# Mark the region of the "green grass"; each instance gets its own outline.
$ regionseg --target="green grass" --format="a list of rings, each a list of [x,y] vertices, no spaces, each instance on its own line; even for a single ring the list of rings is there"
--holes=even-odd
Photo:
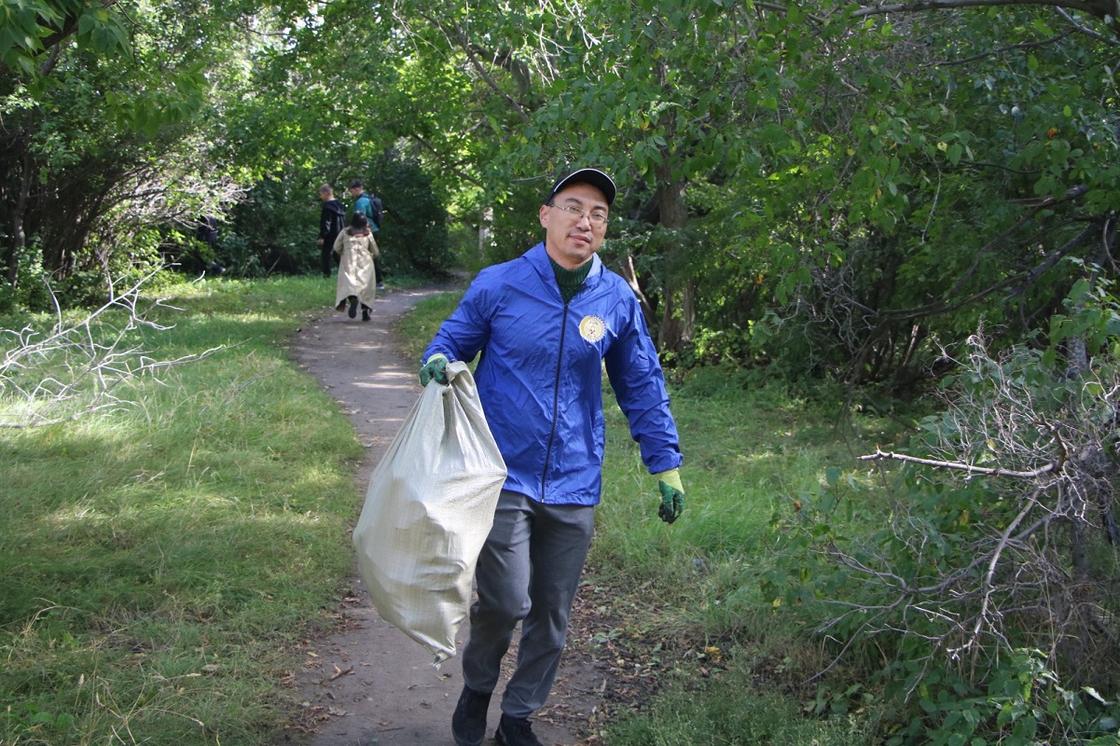
[[[254,282],[211,281],[164,290],[183,311],[161,313],[174,329],[142,332],[142,346],[162,360],[220,345],[229,347],[207,359],[171,370],[161,384],[148,380],[135,387],[136,407],[63,425],[0,433],[0,509],[7,518],[0,526],[0,660],[0,744],[111,743],[273,743],[288,704],[277,680],[296,664],[290,642],[316,622],[350,567],[348,527],[358,504],[351,473],[362,448],[335,403],[289,361],[284,342],[311,312],[333,301],[333,281],[303,278]]]
[[[419,359],[441,324],[454,310],[462,296],[462,292],[444,292],[436,295],[417,304],[413,311],[402,318],[398,325],[398,335],[404,342],[405,352],[408,357],[417,361],[417,370],[420,366]]]
[[[645,613],[625,619],[621,635],[663,644],[672,663],[662,681],[670,684],[647,709],[612,726],[608,744],[858,744],[870,742],[861,719],[824,720],[802,713],[800,705],[814,695],[802,682],[829,662],[805,630],[790,628],[787,617],[775,615],[758,582],[781,547],[771,523],[776,515],[792,515],[795,498],[816,491],[830,467],[854,470],[852,453],[874,440],[888,440],[890,422],[866,416],[838,427],[839,403],[796,397],[779,384],[740,370],[710,368],[693,371],[670,389],[685,462],[680,471],[687,498],[684,516],[671,526],[658,520],[655,486],[627,432],[625,419],[617,407],[608,406],[608,448],[604,471],[604,489],[590,561],[592,574],[617,589],[638,589],[634,606]],[[699,654],[710,644],[718,644],[729,658],[710,680],[696,676]]]
[[[677,683],[661,693],[644,713],[624,718],[612,725],[607,742],[613,746],[863,746],[871,741],[867,728],[858,718],[824,721],[804,717],[795,701],[778,694],[761,692],[746,670],[734,669],[719,679],[719,683],[698,695],[695,689]]]
[[[599,514],[599,540],[593,556],[599,569],[620,568],[631,576],[662,581],[670,588],[687,589],[689,617],[718,625],[727,610],[695,605],[697,588],[712,592],[712,602],[724,596],[719,585],[754,586],[749,559],[769,537],[769,521],[776,511],[789,510],[794,498],[824,481],[826,468],[853,463],[852,452],[865,439],[885,433],[887,422],[865,417],[855,423],[855,433],[833,426],[840,405],[829,401],[809,401],[792,395],[777,383],[759,382],[744,372],[716,367],[692,371],[684,382],[671,387],[672,407],[686,460],[681,470],[687,497],[684,518],[671,526],[664,525],[656,516],[655,484],[628,435],[625,419],[617,407],[608,406],[608,447],[604,473],[604,492]]]
[[[799,683],[829,662],[804,632],[776,623],[758,582],[779,537],[769,526],[774,515],[791,515],[796,497],[816,491],[831,466],[860,479],[853,455],[877,441],[888,442],[899,424],[863,414],[850,421],[839,416],[844,406],[827,398],[812,399],[796,396],[779,383],[749,371],[709,368],[693,371],[671,387],[672,405],[686,459],[681,471],[688,501],[682,518],[670,527],[658,519],[656,489],[608,389],[605,394],[608,437],[602,502],[597,510],[597,532],[588,566],[592,583],[610,586],[619,609],[626,609],[618,637],[665,645],[676,663],[662,678],[669,685],[646,710],[611,726],[608,744],[853,744],[869,742],[860,720],[823,720],[801,712],[801,701],[814,695]],[[403,336],[412,341],[415,358],[460,296],[449,293],[420,305],[402,324]],[[731,654],[725,672],[709,680],[696,676],[696,666],[686,664],[711,641],[718,641]]]

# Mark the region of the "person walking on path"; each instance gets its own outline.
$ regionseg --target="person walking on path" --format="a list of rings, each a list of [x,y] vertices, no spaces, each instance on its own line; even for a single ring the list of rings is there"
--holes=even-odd
[[[324,278],[331,276],[333,248],[336,238],[345,227],[345,209],[340,201],[334,198],[333,189],[329,184],[323,184],[318,191],[319,197],[322,201],[319,225],[319,236],[317,241],[321,255],[321,270]]]
[[[349,183],[348,191],[355,200],[354,207],[354,213],[360,212],[366,215],[372,232],[375,236],[380,232],[383,209],[382,201],[374,195],[366,193],[362,180],[354,179]],[[384,275],[379,257],[375,257],[376,287],[380,290],[384,289]]]
[[[463,653],[464,686],[452,717],[452,734],[457,746],[478,746],[485,736],[487,709],[517,622],[523,624],[516,667],[504,691],[495,739],[506,746],[538,745],[529,717],[546,703],[565,644],[570,610],[593,533],[594,507],[600,500],[605,433],[601,380],[602,363],[659,494],[659,517],[670,524],[681,515],[685,501],[678,468],[683,461],[663,374],[637,299],[623,278],[605,268],[597,253],[603,242],[616,189],[611,177],[599,170],[584,167],[557,180],[538,211],[546,239],[516,259],[482,270],[424,352],[420,384],[447,383],[446,366],[451,361],[469,361],[481,352],[475,378],[487,421],[506,463],[508,475],[499,499],[493,525],[476,565],[477,602],[471,607],[469,639]]]
[[[350,221],[350,227],[339,233],[333,245],[333,251],[340,256],[335,304],[339,311],[349,303],[348,314],[350,318],[355,318],[360,302],[363,321],[369,321],[372,304],[376,296],[373,263],[379,252],[364,213],[355,212]]]

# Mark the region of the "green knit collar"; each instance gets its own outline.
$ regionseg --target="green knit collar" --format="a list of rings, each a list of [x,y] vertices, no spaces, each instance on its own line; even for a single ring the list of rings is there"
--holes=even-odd
[[[577,293],[588,276],[593,263],[590,259],[575,269],[570,270],[561,266],[549,257],[562,297],[565,302],[569,300]]]

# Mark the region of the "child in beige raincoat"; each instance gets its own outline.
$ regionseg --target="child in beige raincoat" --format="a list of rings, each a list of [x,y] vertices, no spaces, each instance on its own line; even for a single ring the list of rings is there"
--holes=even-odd
[[[340,255],[335,305],[340,311],[348,303],[348,314],[350,318],[356,318],[359,302],[362,310],[362,321],[369,321],[371,308],[376,292],[374,265],[373,259],[379,256],[379,250],[370,230],[367,216],[356,211],[350,222],[350,227],[340,233],[334,242],[333,251]]]

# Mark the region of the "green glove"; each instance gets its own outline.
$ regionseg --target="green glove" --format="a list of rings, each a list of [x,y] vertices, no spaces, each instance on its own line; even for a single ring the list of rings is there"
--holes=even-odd
[[[681,514],[684,508],[685,496],[678,469],[674,469],[653,475],[658,478],[658,487],[661,499],[658,515],[665,523],[673,523]]]
[[[430,381],[434,380],[438,383],[444,385],[449,385],[449,381],[446,373],[446,369],[449,361],[447,357],[442,353],[438,353],[431,356],[421,368],[419,372],[419,379],[421,386],[426,387]]]

